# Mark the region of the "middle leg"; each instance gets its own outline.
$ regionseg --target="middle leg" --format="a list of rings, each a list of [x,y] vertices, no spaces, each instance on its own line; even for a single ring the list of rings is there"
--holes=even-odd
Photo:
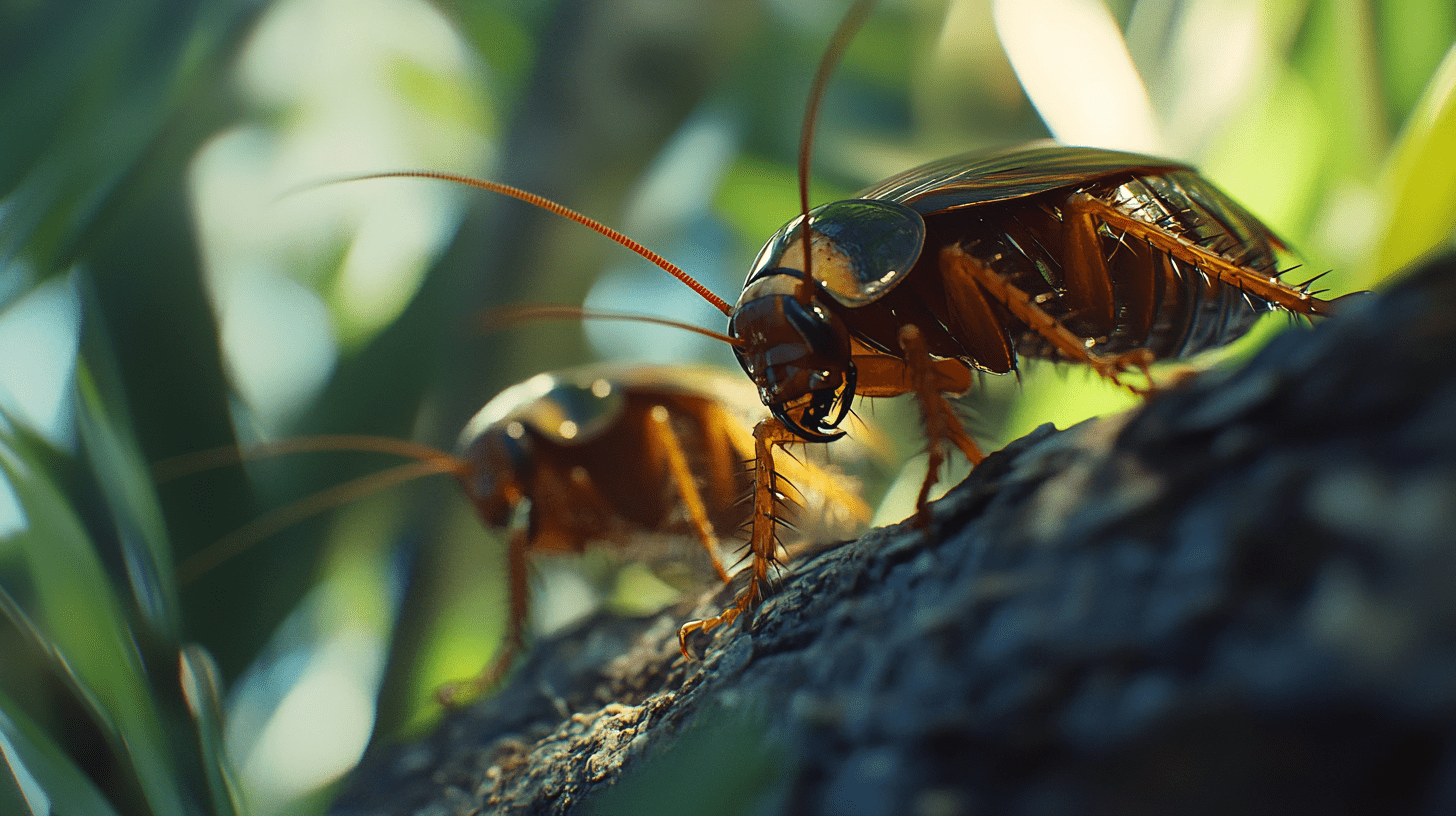
[[[930,519],[928,507],[929,491],[939,480],[940,469],[945,460],[944,442],[949,441],[955,444],[972,465],[979,464],[985,456],[965,429],[940,390],[936,389],[936,361],[931,357],[922,334],[918,328],[908,324],[900,329],[899,338],[914,393],[922,409],[929,453],[928,471],[917,498],[915,526],[922,528],[928,527]]]

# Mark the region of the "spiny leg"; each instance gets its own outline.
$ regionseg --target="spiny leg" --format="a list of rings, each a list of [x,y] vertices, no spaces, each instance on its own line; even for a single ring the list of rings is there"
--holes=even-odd
[[[953,412],[941,392],[935,388],[935,368],[922,334],[913,324],[900,328],[899,339],[914,388],[914,392],[923,412],[929,455],[928,470],[917,499],[916,527],[927,528],[930,520],[928,505],[929,491],[939,480],[939,470],[945,459],[942,442],[949,440],[957,446],[973,466],[983,461],[984,455]]]
[[[666,406],[656,405],[650,411],[650,431],[665,453],[670,474],[697,536],[708,555],[717,575],[726,585],[731,579],[718,557],[718,541],[699,491],[678,437],[671,427],[671,416]]]
[[[525,529],[513,531],[508,546],[508,575],[510,598],[510,614],[507,632],[502,644],[500,653],[473,678],[448,682],[437,689],[436,696],[440,703],[447,708],[458,707],[497,685],[508,673],[516,657],[524,647],[524,630],[529,608],[529,591],[527,554],[531,546]]]
[[[777,543],[776,538],[778,495],[773,457],[773,447],[800,440],[776,419],[770,418],[760,422],[754,429],[755,458],[754,495],[752,525],[749,543],[751,561],[747,585],[738,595],[731,606],[715,617],[686,623],[679,630],[680,649],[685,657],[693,657],[687,646],[687,637],[698,632],[707,632],[736,620],[740,614],[757,606],[762,600],[769,578],[769,572],[776,560]]]
[[[1127,234],[1223,283],[1292,313],[1309,316],[1329,314],[1339,299],[1326,301],[1315,297],[1300,287],[1291,286],[1273,275],[1240,266],[1222,255],[1154,225],[1130,216],[1107,203],[1084,193],[1073,196],[1073,203],[1080,210],[1095,214],[1096,219],[1110,228]]]
[[[1151,352],[1146,349],[1137,349],[1111,356],[1096,355],[1088,350],[1087,340],[1068,329],[1063,323],[1036,304],[1029,294],[1019,289],[981,260],[954,244],[941,249],[940,268],[947,279],[970,285],[980,285],[996,300],[1004,305],[1012,314],[1050,342],[1066,359],[1087,365],[1112,382],[1140,394],[1147,390],[1123,383],[1120,376],[1133,368],[1139,369],[1146,375],[1153,359]]]

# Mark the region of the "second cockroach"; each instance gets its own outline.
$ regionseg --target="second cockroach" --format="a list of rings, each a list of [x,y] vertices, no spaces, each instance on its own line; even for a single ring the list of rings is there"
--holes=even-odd
[[[539,375],[502,391],[476,414],[462,433],[453,455],[419,443],[364,436],[322,436],[288,439],[246,451],[223,447],[159,464],[157,477],[165,479],[247,458],[304,451],[375,451],[402,455],[419,461],[364,477],[276,511],[182,562],[178,572],[184,583],[232,557],[259,538],[311,514],[401,481],[437,473],[454,475],[485,526],[506,532],[509,611],[504,647],[477,677],[443,686],[437,695],[449,705],[468,698],[500,681],[523,645],[530,600],[528,568],[531,555],[583,553],[593,543],[624,547],[654,535],[695,538],[718,580],[728,583],[723,534],[731,538],[749,521],[752,475],[745,463],[754,455],[750,429],[762,411],[741,379],[707,369],[682,366],[600,366]],[[819,533],[850,534],[868,520],[869,510],[850,487],[812,464],[795,461],[791,480],[800,492],[789,501],[805,510],[804,520]]]

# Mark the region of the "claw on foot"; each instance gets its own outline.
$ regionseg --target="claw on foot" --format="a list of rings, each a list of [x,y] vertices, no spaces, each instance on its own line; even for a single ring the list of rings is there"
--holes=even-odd
[[[501,653],[484,669],[475,677],[447,682],[438,687],[435,692],[436,699],[443,708],[456,709],[468,704],[481,695],[499,685],[505,678],[513,664],[516,656],[522,650],[522,643],[512,638],[507,641]]]
[[[469,702],[485,691],[487,685],[480,676],[466,680],[451,681],[443,684],[436,689],[435,696],[441,706],[448,709],[456,709]]]
[[[1126,388],[1137,396],[1147,397],[1155,393],[1159,389],[1152,379],[1150,367],[1154,361],[1152,352],[1147,349],[1136,349],[1108,357],[1090,357],[1093,368],[1100,375],[1116,385]],[[1148,385],[1144,387],[1125,383],[1120,376],[1135,370],[1139,372],[1148,380]]]
[[[688,638],[697,632],[707,633],[719,627],[732,623],[742,611],[736,604],[715,617],[702,620],[689,621],[680,628],[678,633],[681,653],[689,660],[700,660],[701,655],[693,652],[688,645]]]

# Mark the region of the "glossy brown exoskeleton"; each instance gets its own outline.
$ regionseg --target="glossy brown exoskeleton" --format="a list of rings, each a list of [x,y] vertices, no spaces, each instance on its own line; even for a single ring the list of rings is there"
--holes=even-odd
[[[1333,305],[1279,279],[1278,256],[1285,246],[1262,224],[1185,165],[1140,155],[1046,143],[959,156],[905,171],[851,198],[810,210],[812,287],[805,284],[803,215],[781,229],[759,253],[729,319],[739,361],[775,417],[756,429],[763,471],[772,471],[772,446],[796,440],[837,440],[852,397],[915,394],[923,410],[931,456],[930,470],[919,494],[919,524],[927,523],[926,502],[949,440],[974,464],[983,457],[943,397],[966,392],[973,372],[1013,372],[1019,355],[1085,364],[1113,382],[1158,360],[1182,358],[1229,343],[1245,333],[1261,312],[1281,310],[1304,316],[1327,315]],[[735,606],[716,618],[686,625],[683,635],[724,624],[758,601],[751,586]]]

